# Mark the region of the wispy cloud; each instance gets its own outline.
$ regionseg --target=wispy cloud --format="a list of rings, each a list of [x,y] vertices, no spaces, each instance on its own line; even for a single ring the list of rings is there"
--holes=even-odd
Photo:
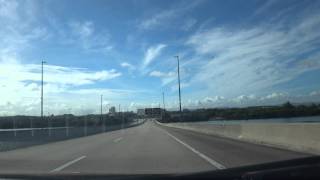
[[[180,84],[180,88],[181,90],[186,88],[190,86],[190,83],[185,82],[181,82]],[[179,88],[178,83],[174,84],[171,86],[171,91],[173,92],[177,92]]]
[[[173,17],[177,15],[177,12],[174,10],[165,10],[167,11],[163,11],[153,16],[152,17],[141,22],[140,27],[140,28],[145,29],[150,29],[159,26],[164,21]]]
[[[95,84],[101,81],[105,81],[118,77],[122,74],[114,70],[91,71],[87,69],[70,67],[66,67],[50,65],[45,65],[44,70],[44,81],[46,111],[53,113],[62,113],[60,111],[64,104],[69,107],[76,107],[79,114],[81,109],[84,110],[89,108],[88,106],[94,107],[95,103],[94,97],[103,93],[105,97],[110,99],[123,97],[130,94],[128,91],[103,88],[99,89],[93,88],[89,89],[82,86],[86,85]],[[0,103],[1,110],[0,114],[30,114],[34,115],[38,113],[39,101],[38,103],[40,88],[40,80],[41,76],[40,65],[32,64],[8,63],[1,62],[0,65],[0,94],[6,94],[6,96],[2,96]],[[6,106],[9,102],[10,106]],[[51,104],[50,107],[46,105]],[[80,105],[84,105],[81,108]]]
[[[100,31],[96,29],[94,23],[90,21],[73,21],[65,27],[61,22],[55,24],[53,29],[41,23],[37,15],[37,6],[31,1],[6,1],[0,0],[0,39],[2,40],[0,46],[0,94],[5,95],[0,98],[0,115],[7,114],[7,115],[20,114],[28,114],[37,115],[40,103],[39,93],[40,91],[41,66],[38,64],[34,64],[34,60],[28,61],[24,53],[31,49],[37,47],[37,43],[43,43],[49,38],[56,38],[51,42],[65,43],[79,46],[89,51],[109,51],[113,48],[109,40],[109,34],[104,31]],[[98,91],[104,93],[106,98],[124,97],[123,92],[106,88],[98,89],[94,86],[98,83],[116,78],[122,75],[120,72],[114,69],[96,70],[84,68],[62,66],[47,64],[44,68],[45,109],[53,113],[67,113],[62,110],[72,106],[78,109],[78,114],[82,110],[88,112],[86,109],[91,109],[87,106],[95,107],[95,100],[89,97],[94,97]],[[83,88],[87,88],[88,93],[84,96],[80,92],[84,92]],[[54,30],[59,29],[60,34]],[[32,12],[28,11],[32,8]],[[91,87],[90,91],[87,87]]]
[[[127,68],[131,71],[137,68],[133,65],[127,62],[123,62],[119,65],[121,65],[121,67]]]
[[[164,44],[159,44],[148,48],[145,53],[142,65],[142,68],[144,68],[148,66],[153,60],[161,54],[161,51],[167,46]]]
[[[182,26],[181,25],[182,30],[187,31],[188,31],[193,27],[196,25],[197,21],[196,19],[192,18],[189,19],[188,18]]]
[[[152,71],[152,73],[151,71],[149,75],[155,77],[164,77],[168,76],[168,74],[163,72],[157,71]]]
[[[16,20],[18,17],[17,13],[16,12],[18,7],[18,3],[15,1],[11,1],[1,0],[0,3],[0,17],[8,18],[12,20]]]
[[[91,84],[96,81],[100,81],[112,79],[117,77],[122,74],[113,69],[109,70],[95,71],[91,71],[86,69],[80,68],[65,67],[52,65],[45,65],[44,67],[46,74],[45,73],[46,78],[46,82],[59,84],[66,85],[78,85]],[[40,72],[41,66],[33,64],[19,64],[17,63],[13,64],[1,63],[0,72],[0,77],[5,80],[12,81],[40,81]]]
[[[256,15],[258,15],[265,12],[271,8],[269,7],[273,7],[272,6],[277,4],[279,2],[276,0],[268,0],[264,2],[260,7],[256,9],[255,14]]]
[[[233,29],[225,27],[216,27],[198,32],[187,40],[186,44],[194,48],[196,56],[200,56],[206,59],[210,57],[206,64],[201,67],[199,71],[190,81],[195,84],[200,83],[204,84],[209,92],[213,93],[235,95],[243,93],[262,92],[271,88],[276,85],[290,81],[305,72],[313,70],[320,67],[306,67],[302,68],[297,62],[297,57],[304,55],[307,59],[314,60],[319,59],[319,55],[313,51],[317,49],[320,38],[318,31],[320,27],[320,21],[319,14],[304,15],[293,24],[288,25],[286,24],[264,24],[256,26],[239,29]]]
[[[102,10],[94,6],[84,7],[79,4],[79,8],[86,8],[86,14],[65,12],[73,5],[67,1],[64,5],[69,8],[59,9],[61,3],[33,1],[0,0],[0,93],[5,94],[0,100],[0,113],[15,112],[37,113],[39,105],[40,77],[40,65],[35,63],[41,58],[47,59],[51,64],[45,65],[45,87],[46,105],[46,109],[60,113],[72,105],[74,110],[80,112],[82,108],[87,113],[94,113],[100,94],[104,94],[107,100],[119,103],[117,100],[142,106],[156,105],[153,97],[158,97],[159,89],[167,91],[168,101],[173,108],[177,105],[177,67],[172,55],[180,54],[180,73],[184,105],[196,107],[266,104],[281,103],[287,100],[315,100],[319,97],[316,83],[296,85],[310,73],[318,74],[320,67],[320,55],[319,51],[320,37],[320,15],[318,11],[319,3],[302,1],[286,2],[270,1],[254,3],[247,8],[253,7],[252,18],[241,18],[235,23],[233,16],[225,16],[217,11],[212,12],[206,5],[219,5],[221,3],[197,1],[177,1],[160,5],[147,3],[147,11],[140,12],[118,22],[108,21],[107,13],[105,19],[95,18],[90,13]],[[134,92],[122,90],[136,87],[150,89],[150,92],[139,95]],[[311,92],[307,95],[292,95],[286,93],[287,87],[292,87],[296,89],[287,91]],[[135,77],[135,81],[128,80],[128,75],[135,75],[131,72],[142,72],[142,76]],[[158,79],[162,86],[150,88],[149,84]],[[238,8],[233,14],[242,14],[245,9]],[[129,32],[126,38],[120,34]],[[228,9],[230,4],[222,4]],[[129,28],[138,27],[138,31]],[[119,77],[120,81],[114,80]]]
[[[86,22],[72,22],[70,23],[70,27],[71,27],[73,32],[82,38],[86,38],[90,36],[94,33],[94,26],[93,22],[89,21],[84,21]]]
[[[157,71],[153,71],[149,73],[149,76],[161,78],[162,84],[163,86],[171,83],[175,80],[176,80],[177,76],[176,78],[176,73],[172,72],[167,72],[167,73],[165,72]]]
[[[97,31],[95,27],[95,24],[91,21],[71,21],[69,24],[71,31],[71,35],[67,38],[61,41],[67,42],[65,43],[79,44],[79,41],[81,46],[81,47],[89,52],[98,52],[105,53],[113,49],[113,45],[111,43],[111,38],[109,33],[104,30],[102,31]]]
[[[44,105],[44,111],[45,115],[52,114],[61,114],[70,113],[79,115],[86,114],[99,113],[100,109],[100,106],[98,102],[100,102],[100,94],[103,94],[104,99],[103,104],[108,106],[111,103],[117,102],[118,103],[132,96],[137,96],[142,94],[136,91],[125,90],[117,89],[97,88],[85,89],[70,89],[70,91],[57,93],[47,93],[47,91],[50,87],[45,86]],[[27,97],[16,99],[9,99],[4,102],[0,101],[0,115],[14,115],[18,114],[33,115],[40,115],[40,106],[39,89],[33,92],[33,97]],[[20,91],[15,91],[18,93],[14,96],[25,95],[27,93]],[[28,91],[28,89],[24,87],[23,91]]]
[[[174,5],[170,8],[166,10],[161,11],[157,11],[152,15],[140,22],[139,27],[141,29],[147,30],[154,29],[164,24],[168,25],[169,24],[177,18],[180,17],[197,6],[203,2],[201,1],[184,1],[184,3],[179,3]],[[190,26],[190,23],[195,23],[188,21],[189,25],[187,26]]]

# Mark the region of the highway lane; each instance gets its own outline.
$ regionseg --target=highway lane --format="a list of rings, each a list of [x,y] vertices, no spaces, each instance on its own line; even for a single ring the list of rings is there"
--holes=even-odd
[[[5,152],[0,152],[0,173],[87,173],[120,174],[155,173],[178,173],[204,171],[223,168],[281,160],[307,156],[309,155],[300,153],[236,141],[218,137],[201,134],[179,129],[163,127],[153,122],[149,121],[140,126],[130,128],[91,136],[31,147]]]
[[[295,158],[310,156],[310,154],[303,153],[291,151],[273,147],[269,147],[264,145],[255,144],[247,142],[234,140],[229,138],[224,138],[217,136],[209,135],[181,129],[176,128],[162,127],[176,137],[182,140],[191,146],[196,147],[199,151],[203,152],[208,156],[214,158],[217,162],[221,162],[224,166],[229,168],[234,167],[263,163],[285,160]]]

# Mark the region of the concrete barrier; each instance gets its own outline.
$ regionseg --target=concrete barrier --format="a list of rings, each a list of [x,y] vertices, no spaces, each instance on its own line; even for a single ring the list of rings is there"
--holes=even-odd
[[[225,137],[243,141],[255,143],[260,144],[302,152],[316,154],[320,154],[320,123],[248,123],[220,125],[215,124],[199,123],[159,123],[159,124],[170,127],[185,129],[197,132]]]
[[[64,140],[92,135],[104,132],[103,127],[100,126],[96,127],[68,127],[70,128],[65,127],[43,128],[33,128],[33,137],[32,134],[31,128],[15,129],[0,129],[0,151],[7,151],[19,148],[42,144],[59,141]],[[140,125],[146,121],[139,120],[132,122],[128,123],[109,126],[106,127],[105,132],[108,132],[121,129],[122,128],[128,128]],[[66,129],[68,129],[68,136],[66,130]],[[49,128],[51,130],[49,133]]]

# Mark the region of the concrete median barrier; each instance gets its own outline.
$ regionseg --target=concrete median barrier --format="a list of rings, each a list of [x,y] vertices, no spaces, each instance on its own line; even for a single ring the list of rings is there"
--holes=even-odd
[[[0,129],[0,151],[7,151],[19,148],[42,144],[81,137],[92,135],[104,132],[102,126],[90,126],[86,128],[84,127],[71,127],[67,128],[65,127],[43,128],[33,128],[33,133],[31,128],[15,129]],[[106,127],[105,132],[108,132],[121,129],[122,128],[127,128],[137,126],[146,122],[140,120],[138,121],[132,122],[121,125],[121,124],[109,126]],[[68,128],[68,133],[67,131]]]
[[[184,129],[207,134],[225,137],[243,141],[266,145],[281,148],[302,152],[314,154],[320,154],[320,123],[251,123],[229,124],[221,124],[197,123],[158,123],[158,124],[169,127]]]

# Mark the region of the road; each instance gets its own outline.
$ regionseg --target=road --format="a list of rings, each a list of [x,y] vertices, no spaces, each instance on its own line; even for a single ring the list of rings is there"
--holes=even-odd
[[[6,152],[0,152],[0,173],[86,173],[119,174],[179,173],[205,171],[267,162],[309,156],[305,154],[232,140],[173,128],[164,127],[151,121],[148,121],[142,125],[126,129],[74,139],[14,150]]]

